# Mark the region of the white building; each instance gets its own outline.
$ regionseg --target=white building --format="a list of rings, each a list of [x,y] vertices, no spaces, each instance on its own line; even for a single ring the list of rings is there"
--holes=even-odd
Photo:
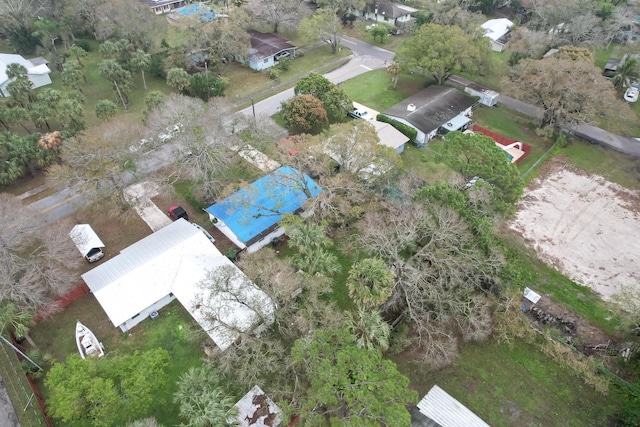
[[[7,86],[13,79],[10,79],[7,75],[7,69],[10,64],[16,63],[22,65],[27,71],[27,75],[29,79],[33,84],[33,89],[43,86],[53,83],[52,82],[49,75],[51,72],[47,64],[48,62],[43,58],[35,58],[28,60],[17,54],[0,54],[0,96],[6,97],[10,96]]]
[[[485,30],[485,37],[490,38],[492,50],[499,52],[502,52],[505,48],[509,40],[509,32],[514,23],[506,18],[490,19],[480,26]]]
[[[239,335],[238,331],[245,332],[257,326],[259,316],[236,298],[222,294],[201,296],[205,291],[199,285],[207,274],[225,266],[236,269],[240,277],[245,276],[228,258],[224,256],[202,232],[184,219],[180,219],[122,250],[120,254],[81,276],[114,325],[125,332],[133,327],[176,298],[208,334],[221,350],[227,349]],[[263,313],[273,313],[274,307],[269,297],[249,280],[243,280],[233,285],[243,301],[249,299],[262,303]],[[198,303],[201,298],[220,305],[217,309],[220,321],[210,319]]]

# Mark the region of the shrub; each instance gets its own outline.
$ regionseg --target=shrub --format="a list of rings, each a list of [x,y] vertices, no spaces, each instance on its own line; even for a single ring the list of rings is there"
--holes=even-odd
[[[84,39],[79,39],[75,41],[75,43],[76,45],[81,48],[87,52],[91,51],[91,46],[88,40]]]
[[[273,67],[269,69],[268,74],[269,78],[272,80],[278,80],[280,76],[281,72],[281,70],[277,68]]]
[[[391,118],[382,114],[378,114],[377,119],[378,121],[391,124],[395,128],[409,138],[413,142],[417,139],[417,130],[405,124]]]
[[[281,57],[279,60],[279,68],[283,71],[288,71],[291,65],[291,59],[288,57]]]

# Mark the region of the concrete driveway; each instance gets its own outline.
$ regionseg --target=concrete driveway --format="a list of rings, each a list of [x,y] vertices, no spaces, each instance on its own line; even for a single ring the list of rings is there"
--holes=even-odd
[[[125,189],[128,199],[135,204],[135,210],[139,215],[149,226],[153,232],[154,232],[168,225],[173,221],[159,208],[150,199],[159,194],[158,187],[156,183],[146,181],[129,186]]]

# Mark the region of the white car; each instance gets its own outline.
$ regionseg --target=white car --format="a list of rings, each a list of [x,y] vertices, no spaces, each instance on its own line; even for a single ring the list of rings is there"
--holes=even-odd
[[[355,108],[352,110],[347,112],[347,115],[353,118],[361,119],[366,120],[373,120],[373,118],[371,115],[370,116],[366,110],[362,110],[357,108]]]
[[[624,100],[630,103],[633,103],[637,101],[639,96],[639,91],[638,89],[634,87],[630,87],[625,91],[624,96]]]

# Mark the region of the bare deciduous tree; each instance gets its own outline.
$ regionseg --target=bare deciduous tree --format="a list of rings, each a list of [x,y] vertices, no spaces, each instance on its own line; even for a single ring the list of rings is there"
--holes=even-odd
[[[175,163],[175,172],[171,179],[191,179],[198,182],[202,197],[207,200],[212,200],[220,189],[219,179],[235,153],[230,148],[241,144],[240,139],[226,130],[223,120],[231,114],[230,107],[221,100],[212,101],[208,105],[199,99],[173,94],[165,98],[161,106],[154,109],[147,118],[148,129],[145,146],[149,148],[169,143],[173,144],[179,161]]]
[[[490,331],[491,325],[483,299],[477,297],[497,281],[497,272],[503,261],[496,253],[488,254],[478,247],[473,234],[464,220],[455,212],[448,208],[432,203],[404,202],[384,205],[382,212],[366,214],[360,225],[359,243],[369,253],[376,254],[386,261],[395,272],[397,283],[390,298],[384,306],[386,310],[403,311],[416,334],[416,342],[425,361],[447,363],[454,359],[457,346],[457,336],[460,331],[465,338],[480,338]]]
[[[13,301],[19,306],[34,310],[60,296],[77,285],[77,275],[74,270],[82,260],[68,235],[69,230],[63,229],[62,225],[42,226],[35,217],[35,213],[23,206],[20,200],[2,192],[0,196],[0,212],[2,224],[0,226],[0,301],[7,300]]]
[[[47,176],[50,182],[60,188],[71,188],[75,191],[86,195],[89,199],[101,204],[103,208],[115,216],[130,215],[134,212],[130,200],[124,195],[124,190],[134,179],[137,168],[136,161],[140,153],[131,150],[130,147],[136,147],[141,135],[141,129],[122,122],[118,121],[103,124],[89,132],[82,133],[65,141],[61,149],[61,162],[53,165],[47,170]]]

